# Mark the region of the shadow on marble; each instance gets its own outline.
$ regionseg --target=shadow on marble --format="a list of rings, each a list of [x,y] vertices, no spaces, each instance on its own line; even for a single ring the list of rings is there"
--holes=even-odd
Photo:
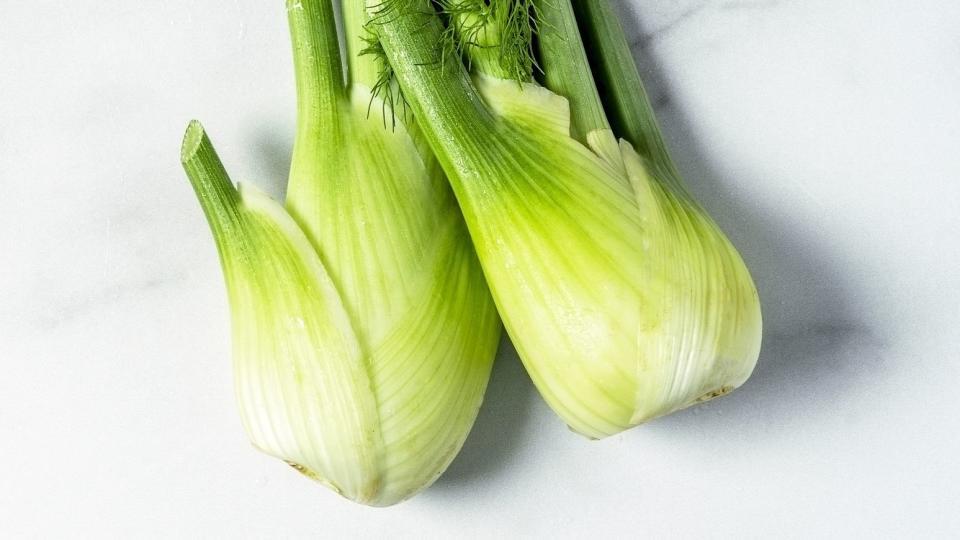
[[[507,466],[512,456],[516,457],[530,418],[532,401],[537,398],[535,389],[508,337],[504,333],[483,404],[476,421],[462,449],[446,471],[430,489],[434,492],[465,487],[481,479],[495,474]]]
[[[750,419],[761,424],[779,422],[800,412],[814,422],[818,412],[826,414],[881,362],[882,343],[851,308],[858,296],[854,286],[844,278],[843,269],[829,263],[823,247],[800,235],[782,217],[742,198],[733,186],[754,182],[776,182],[776,178],[759,178],[747,168],[734,173],[711,164],[710,154],[691,134],[696,132],[694,120],[672,106],[671,91],[655,55],[645,49],[651,39],[633,39],[635,58],[673,156],[689,188],[735,244],[748,265],[760,294],[764,320],[763,344],[758,365],[750,380],[732,395],[659,419],[644,429],[680,431],[689,423],[721,422],[725,428]],[[645,36],[638,20],[626,14],[622,19],[628,36]],[[700,414],[713,409],[721,414]]]
[[[251,150],[251,154],[261,166],[262,174],[254,180],[258,187],[276,200],[282,202],[285,198],[293,146],[293,137],[285,135],[279,124],[268,127],[261,126],[249,132],[247,143]]]

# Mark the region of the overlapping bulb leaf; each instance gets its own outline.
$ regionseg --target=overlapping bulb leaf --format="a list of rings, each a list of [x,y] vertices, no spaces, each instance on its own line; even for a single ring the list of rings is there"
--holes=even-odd
[[[405,499],[431,483],[443,472],[463,443],[479,409],[499,338],[500,324],[456,202],[435,159],[417,139],[416,127],[399,114],[392,126],[390,105],[370,95],[378,67],[358,57],[364,13],[361,5],[345,6],[351,73],[349,86],[342,81],[338,42],[330,0],[300,0],[287,2],[298,85],[298,125],[286,209],[251,187],[234,188],[199,122],[190,124],[183,143],[182,160],[214,233],[226,280],[232,316],[236,391],[244,427],[255,446],[350,499],[370,505],[389,505]]]
[[[540,22],[540,63],[549,90],[531,82],[503,79],[519,62],[512,60],[517,34],[505,35],[499,58],[505,62],[491,69],[491,34],[484,32],[482,46],[464,46],[473,75],[439,44],[461,20],[468,20],[473,33],[483,10],[464,15],[469,4],[505,11],[522,0],[460,1],[442,23],[425,0],[365,0],[399,84],[453,186],[500,314],[533,381],[550,406],[577,432],[596,439],[734,389],[750,376],[759,352],[761,321],[757,293],[741,257],[707,214],[686,193],[664,149],[649,105],[636,76],[622,33],[603,1],[585,0],[577,4],[607,8],[603,21],[619,32],[597,47],[608,100],[600,101],[569,0],[542,0],[534,11]],[[610,79],[607,65],[619,67],[629,84]],[[607,113],[615,118],[619,133],[610,128]],[[633,139],[633,144],[615,138],[615,134]]]

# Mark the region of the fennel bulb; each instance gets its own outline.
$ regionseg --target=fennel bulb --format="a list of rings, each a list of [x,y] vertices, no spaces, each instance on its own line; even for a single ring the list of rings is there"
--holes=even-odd
[[[390,127],[368,108],[390,112],[391,105],[371,95],[376,58],[359,58],[359,41],[348,41],[350,84],[342,80],[339,47],[330,0],[296,0],[287,3],[298,88],[298,124],[286,208],[251,187],[234,188],[201,125],[193,121],[185,134],[181,159],[212,229],[225,275],[232,319],[236,394],[245,431],[257,449],[283,460],[307,476],[360,503],[379,506],[397,503],[429,485],[445,470],[462,445],[478,412],[499,339],[500,323],[453,195],[433,157],[417,140],[416,127],[403,119]],[[346,5],[347,30],[359,37],[365,14]]]
[[[623,75],[623,81],[606,81],[607,95],[600,96],[577,28],[593,24],[588,16],[578,23],[569,0],[530,0],[447,0],[441,3],[447,15],[439,18],[427,0],[365,0],[383,49],[426,138],[451,181],[503,322],[539,392],[572,429],[591,438],[605,437],[664,414],[731,391],[750,377],[759,353],[761,322],[758,296],[748,271],[732,244],[685,190],[665,150],[620,28],[607,10],[603,24],[618,28],[597,51],[605,77]],[[533,66],[541,66],[548,90],[533,82]],[[534,53],[527,28],[538,29],[540,49]],[[584,0],[577,4],[599,6],[606,1]],[[617,122],[616,132],[607,120],[608,110]],[[502,14],[524,13],[520,21]],[[526,70],[517,78],[517,65]]]

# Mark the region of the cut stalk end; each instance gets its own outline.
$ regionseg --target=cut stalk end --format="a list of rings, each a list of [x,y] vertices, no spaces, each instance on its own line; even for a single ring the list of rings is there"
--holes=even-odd
[[[190,121],[184,135],[181,147],[181,163],[185,164],[192,160],[196,155],[206,135],[205,131],[202,125],[198,120],[195,119]]]

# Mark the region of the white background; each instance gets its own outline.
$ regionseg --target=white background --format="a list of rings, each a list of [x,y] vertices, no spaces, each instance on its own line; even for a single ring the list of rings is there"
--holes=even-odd
[[[623,4],[624,19],[677,160],[689,184],[739,247],[754,274],[763,301],[765,328],[762,357],[753,378],[737,393],[598,443],[571,434],[538,397],[509,345],[503,346],[480,418],[462,453],[435,486],[413,500],[390,509],[370,509],[349,503],[249,447],[233,406],[226,299],[214,244],[177,158],[181,135],[190,117],[203,120],[234,178],[281,195],[293,133],[294,93],[284,6],[280,0],[35,1],[0,3],[0,474],[0,537],[168,537],[225,538],[382,537],[417,538],[543,537],[732,538],[876,536],[922,537],[960,534],[960,427],[955,406],[960,361],[960,3],[934,0],[638,0]]]

